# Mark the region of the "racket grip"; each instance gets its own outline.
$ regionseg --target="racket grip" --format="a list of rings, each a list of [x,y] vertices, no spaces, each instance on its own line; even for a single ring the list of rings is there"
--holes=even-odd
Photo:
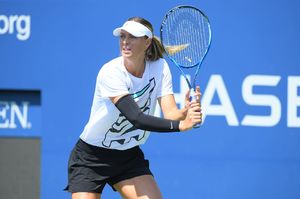
[[[196,101],[195,92],[193,88],[192,88],[190,92],[190,101]]]
[[[190,92],[190,100],[192,101],[196,101],[196,98],[194,89],[192,88]],[[197,124],[196,124],[192,127],[194,128],[198,128],[202,125],[199,123]]]

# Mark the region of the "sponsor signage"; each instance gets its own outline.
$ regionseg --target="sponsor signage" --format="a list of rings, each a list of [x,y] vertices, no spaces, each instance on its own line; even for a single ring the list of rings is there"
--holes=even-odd
[[[40,91],[8,90],[0,90],[0,136],[40,136],[41,116],[41,108]]]

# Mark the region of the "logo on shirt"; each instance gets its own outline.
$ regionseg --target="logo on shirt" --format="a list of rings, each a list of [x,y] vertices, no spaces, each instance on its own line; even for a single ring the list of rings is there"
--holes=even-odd
[[[109,130],[105,133],[105,138],[102,143],[104,146],[109,148],[113,145],[111,144],[118,145],[123,145],[127,143],[131,142],[131,140],[139,141],[143,139],[146,135],[146,131],[137,130],[126,118],[122,113],[120,113],[118,118]],[[131,94],[133,98],[137,103],[143,113],[148,114],[149,114],[150,110],[151,103],[151,95],[155,87],[156,83],[154,78],[152,78],[146,86],[139,91],[135,93]]]

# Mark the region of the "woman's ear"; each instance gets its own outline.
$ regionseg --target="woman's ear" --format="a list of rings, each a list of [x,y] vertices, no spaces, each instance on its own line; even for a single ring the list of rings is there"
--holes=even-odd
[[[152,38],[147,38],[146,40],[146,44],[147,48],[151,45],[152,41]]]

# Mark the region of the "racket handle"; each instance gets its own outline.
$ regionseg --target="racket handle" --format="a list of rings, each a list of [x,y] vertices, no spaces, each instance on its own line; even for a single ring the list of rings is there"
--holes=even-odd
[[[195,92],[196,91],[192,88],[190,91],[190,101],[196,101]]]
[[[190,92],[190,97],[191,95],[190,100],[192,101],[196,101],[195,92],[193,88],[192,88]],[[196,124],[192,127],[194,128],[198,128],[202,125],[199,123],[197,124]]]

